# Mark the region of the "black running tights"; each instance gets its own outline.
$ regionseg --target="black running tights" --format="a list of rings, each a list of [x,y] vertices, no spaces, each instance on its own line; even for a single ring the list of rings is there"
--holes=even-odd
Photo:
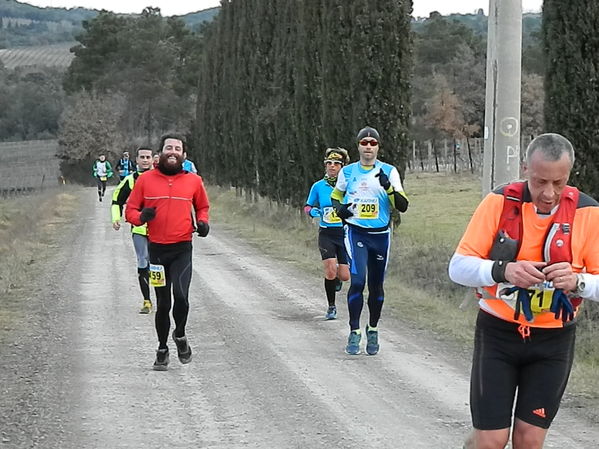
[[[155,288],[157,303],[155,318],[155,324],[160,348],[166,348],[170,326],[170,315],[171,304],[173,301],[173,317],[175,324],[175,335],[179,337],[185,335],[185,330],[189,308],[188,296],[192,271],[192,247],[191,242],[181,242],[173,244],[163,244],[149,243],[150,264],[159,264],[165,266],[166,286]]]

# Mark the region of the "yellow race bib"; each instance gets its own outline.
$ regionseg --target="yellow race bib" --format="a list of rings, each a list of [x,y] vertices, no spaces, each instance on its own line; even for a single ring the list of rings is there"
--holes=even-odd
[[[155,264],[150,264],[149,273],[149,278],[151,286],[156,287],[166,287],[166,282],[165,269],[163,265]]]
[[[556,290],[551,282],[544,282],[531,287],[528,290],[530,296],[531,308],[532,314],[537,314],[549,311],[552,302],[553,292]],[[517,296],[517,291],[509,295],[503,293],[514,285],[507,283],[499,283],[497,289],[497,294],[499,299],[501,299],[509,304],[513,307],[515,307]]]
[[[379,206],[378,197],[373,199],[363,199],[359,201],[356,205],[357,214],[357,218],[362,219],[378,219],[379,215]]]
[[[341,219],[337,216],[335,209],[332,207],[324,207],[323,210],[323,222],[331,224],[340,223]]]
[[[545,282],[536,285],[527,290],[532,293],[531,300],[531,309],[533,313],[537,313],[546,312],[550,309],[552,301],[553,294],[555,290],[551,282]]]

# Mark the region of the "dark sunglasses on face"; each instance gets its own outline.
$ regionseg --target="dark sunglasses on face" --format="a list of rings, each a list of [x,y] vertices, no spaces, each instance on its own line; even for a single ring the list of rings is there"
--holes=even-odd
[[[376,146],[378,145],[378,141],[376,140],[362,140],[358,143],[362,146],[368,146],[370,143],[370,146]]]

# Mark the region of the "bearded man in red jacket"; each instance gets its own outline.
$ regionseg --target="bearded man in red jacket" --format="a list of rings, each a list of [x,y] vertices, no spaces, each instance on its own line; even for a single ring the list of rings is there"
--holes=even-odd
[[[185,331],[189,307],[188,295],[192,272],[192,235],[195,230],[200,237],[206,237],[209,231],[209,201],[201,176],[182,170],[183,155],[187,150],[185,141],[181,136],[169,134],[162,137],[160,146],[161,152],[157,169],[148,171],[140,175],[128,199],[125,216],[128,222],[137,226],[147,223],[148,227],[150,266],[150,282],[155,287],[157,300],[155,323],[159,344],[153,368],[160,371],[167,371],[169,362],[168,336],[171,324],[169,315],[172,304],[175,327],[172,336],[176,345],[180,362],[185,364],[191,361],[192,353]]]

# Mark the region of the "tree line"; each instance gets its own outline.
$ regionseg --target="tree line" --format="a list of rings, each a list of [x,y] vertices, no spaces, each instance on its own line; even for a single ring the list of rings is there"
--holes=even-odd
[[[110,159],[116,159],[125,151],[141,145],[152,145],[166,129],[190,130],[194,114],[198,68],[201,44],[200,35],[189,30],[181,20],[162,17],[158,8],[146,8],[139,17],[117,15],[104,10],[92,20],[83,22],[84,32],[77,37],[79,44],[72,48],[75,56],[64,77],[63,85],[68,99],[59,124],[60,157],[64,160],[65,171],[77,171],[77,167],[87,169],[89,164],[102,151]]]
[[[321,173],[321,154],[326,146],[346,146],[356,159],[354,135],[367,122],[382,132],[382,158],[403,167],[412,139],[432,141],[434,150],[443,140],[481,138],[484,121],[484,87],[486,36],[483,32],[486,17],[473,15],[445,17],[435,13],[425,20],[411,21],[409,2],[356,0],[318,2],[263,0],[248,2],[224,1],[213,23],[191,30],[180,18],[163,18],[158,9],[148,8],[139,16],[122,16],[104,11],[83,23],[73,63],[63,79],[64,93],[42,81],[37,108],[49,102],[48,113],[32,113],[31,117],[47,116],[56,125],[28,125],[29,116],[18,111],[33,103],[27,96],[35,91],[28,83],[37,81],[28,70],[19,75],[1,69],[4,107],[0,115],[0,139],[37,138],[60,132],[62,158],[75,164],[104,150],[115,155],[138,144],[154,144],[161,133],[175,128],[189,135],[192,155],[209,181],[234,186],[249,192],[295,203],[301,200],[306,186]],[[576,114],[563,115],[564,107],[553,108],[544,126],[544,70],[592,46],[592,40],[575,41],[581,33],[564,29],[576,22],[568,21],[558,32],[572,33],[572,38],[550,36],[547,30],[555,28],[550,11],[556,0],[548,0],[544,17],[524,16],[522,134],[531,137],[547,129],[559,130],[558,122],[571,123]],[[587,51],[581,67],[593,66],[594,56]],[[584,110],[579,99],[568,107]],[[558,96],[552,93],[546,104],[552,104]],[[592,160],[580,151],[580,162]],[[580,165],[588,173],[595,164]],[[579,71],[569,79],[583,80]],[[562,114],[557,122],[552,118],[558,110]],[[546,63],[546,52],[556,52]],[[593,98],[586,93],[585,106]],[[21,97],[20,103],[6,100]],[[548,72],[548,87],[553,82]],[[553,51],[551,45],[562,45]]]
[[[355,153],[357,131],[366,124],[376,127],[381,134],[382,143],[381,158],[401,166],[407,152],[410,103],[411,48],[410,25],[411,1],[370,0],[313,2],[277,0],[257,0],[252,2],[223,2],[218,18],[205,29],[205,51],[200,69],[197,114],[192,136],[194,146],[202,149],[197,155],[201,172],[211,182],[228,185],[277,200],[301,203],[315,176],[321,175],[324,149],[331,146],[342,146]]]
[[[80,23],[84,20],[88,20],[96,15],[97,11],[81,8],[43,8],[19,2],[15,0],[3,0],[0,4],[0,48],[8,48],[16,46],[44,45],[52,43],[73,41],[75,34],[81,31]]]
[[[23,68],[9,70],[0,65],[0,132],[1,140],[10,141],[45,139],[52,139],[57,135],[59,126],[58,122],[63,110],[64,94],[62,87],[62,73],[58,70],[46,69],[41,72],[33,71]]]

